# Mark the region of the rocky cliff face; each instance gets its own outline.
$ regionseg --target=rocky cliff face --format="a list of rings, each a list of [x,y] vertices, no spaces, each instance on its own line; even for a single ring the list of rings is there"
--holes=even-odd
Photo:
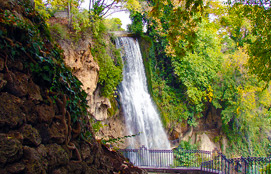
[[[143,173],[145,172],[133,166],[122,156],[118,152],[111,150],[106,146],[95,140],[91,125],[86,124],[83,130],[88,130],[90,134],[88,138],[80,136],[81,132],[80,122],[72,122],[67,108],[69,99],[65,98],[66,94],[57,93],[56,95],[49,92],[48,84],[41,83],[38,70],[34,76],[31,66],[39,66],[38,61],[42,64],[48,60],[53,59],[52,63],[57,60],[52,57],[45,56],[50,55],[50,51],[54,52],[57,50],[47,50],[44,48],[53,49],[53,47],[48,39],[44,35],[43,45],[35,45],[30,41],[34,41],[44,34],[44,28],[40,27],[43,22],[27,1],[17,1],[9,0],[7,1],[0,1],[0,68],[0,174],[19,173],[25,173],[29,174],[42,173],[64,174],[69,173]],[[82,74],[77,76],[83,79],[88,75],[97,83],[97,64],[88,58],[89,53],[78,52],[82,59],[87,59],[84,63],[78,64],[82,67],[91,68],[90,74]],[[95,93],[96,87],[92,83],[84,88]],[[36,27],[41,30],[36,35],[30,30]],[[30,51],[33,47],[31,46],[35,46],[33,50],[44,57],[38,57]],[[81,122],[87,122],[86,117],[80,117]],[[59,79],[60,83],[64,83],[64,79]],[[33,37],[35,37],[35,40],[27,40]],[[56,102],[52,102],[53,97]],[[21,44],[25,42],[29,44]],[[44,58],[40,60],[37,58]]]
[[[99,132],[96,133],[96,138],[99,139],[105,138],[106,139],[122,137],[127,136],[126,131],[125,122],[122,113],[116,108],[118,110],[113,116],[109,117],[107,110],[111,108],[111,104],[109,99],[104,97],[100,95],[100,90],[97,85],[99,76],[99,66],[92,56],[91,51],[92,40],[90,36],[86,36],[78,41],[76,45],[72,44],[70,41],[64,40],[57,40],[64,52],[64,60],[67,65],[71,68],[73,73],[82,83],[82,88],[86,91],[87,95],[88,107],[89,105],[88,111],[97,121],[101,121],[101,126]],[[119,148],[126,148],[127,146],[124,139],[124,142],[117,142],[113,145]],[[54,19],[54,23],[55,22],[62,19]]]
[[[89,105],[88,112],[90,113],[98,120],[103,120],[107,119],[107,109],[112,107],[111,106],[109,99],[99,95],[99,89],[97,86],[99,75],[99,67],[97,63],[91,54],[90,48],[91,46],[91,37],[87,37],[81,40],[74,46],[70,41],[60,40],[59,43],[64,51],[64,56],[65,56],[64,60],[67,65],[71,67],[73,74],[83,83],[82,88],[86,91],[87,95],[88,107]]]
[[[189,141],[193,144],[198,144],[199,151],[200,150],[202,150],[211,151],[215,149],[225,152],[227,145],[227,140],[221,129],[222,123],[222,121],[220,115],[220,111],[210,106],[203,114],[204,115],[203,117],[198,119],[198,125],[194,127],[188,126],[187,123],[181,123],[174,127],[169,133],[169,138],[172,140],[177,140],[171,142],[174,147],[178,146],[178,145],[180,141]],[[220,148],[223,143],[223,149]]]

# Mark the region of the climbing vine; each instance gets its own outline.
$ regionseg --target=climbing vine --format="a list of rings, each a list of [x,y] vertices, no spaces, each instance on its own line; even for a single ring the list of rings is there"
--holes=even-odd
[[[15,64],[17,60],[22,61],[27,70],[31,72],[33,79],[33,81],[41,87],[43,91],[47,91],[43,95],[49,105],[56,103],[59,109],[61,115],[55,116],[63,125],[65,129],[65,143],[69,149],[75,151],[79,162],[81,158],[77,148],[71,141],[72,138],[78,138],[80,134],[88,131],[88,125],[86,121],[87,111],[87,103],[86,98],[87,94],[81,88],[81,83],[64,64],[62,51],[58,45],[52,44],[52,40],[47,26],[44,20],[32,7],[27,1],[24,1],[23,8],[19,5],[14,7],[22,11],[20,14],[14,13],[8,9],[1,9],[0,12],[0,56],[5,58],[5,62],[10,61]],[[7,67],[6,70],[8,72]]]

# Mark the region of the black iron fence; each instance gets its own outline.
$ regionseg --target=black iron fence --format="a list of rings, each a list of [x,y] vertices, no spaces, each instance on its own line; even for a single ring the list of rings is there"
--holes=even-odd
[[[124,149],[120,150],[124,156],[128,158],[135,166],[139,166],[160,167],[200,167],[202,163],[202,162],[209,161],[211,160],[214,153],[214,152],[205,151],[201,150],[186,150],[181,148],[177,148],[172,150],[157,150],[147,149],[147,148],[143,146],[138,149]]]
[[[266,6],[271,4],[270,1],[271,0],[228,0],[227,2],[228,4],[239,3],[247,5],[256,5],[263,6],[267,5]]]
[[[232,174],[242,173],[249,174],[271,174],[271,156],[267,157],[250,157],[244,158],[244,157],[228,159],[225,155],[215,150],[214,151],[192,150],[186,150],[181,148],[177,148],[172,150],[158,150],[148,149],[143,146],[138,149],[124,149],[120,150],[122,154],[126,157],[136,166],[143,167],[162,168],[178,168],[182,167],[193,168],[199,168],[199,170],[209,172],[215,173]]]
[[[244,157],[228,159],[222,154],[220,153],[217,157],[212,160],[208,161],[202,163],[201,168],[202,171],[214,172],[219,171],[226,174],[235,174],[239,173],[252,174],[271,174],[271,156],[269,157]]]
[[[120,150],[124,156],[130,160],[135,166],[139,166],[158,167],[171,167],[171,166],[173,162],[173,151],[171,150],[154,150],[148,149],[144,146],[140,147],[142,148],[136,149],[124,149]]]

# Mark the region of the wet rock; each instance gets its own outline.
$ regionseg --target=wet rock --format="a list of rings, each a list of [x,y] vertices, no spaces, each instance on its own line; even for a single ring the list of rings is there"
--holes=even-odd
[[[47,157],[49,166],[49,168],[53,168],[57,167],[61,165],[67,165],[69,161],[69,156],[67,152],[59,145],[55,144],[49,144],[51,145],[47,145],[46,148],[48,149],[48,153]]]
[[[28,125],[24,125],[21,130],[24,138],[23,141],[23,143],[24,145],[37,146],[41,144],[41,136],[39,134],[38,130],[34,128],[30,125],[26,124]]]
[[[22,172],[25,168],[25,165],[21,162],[17,163],[14,163],[7,166],[6,169],[9,173],[18,173]]]
[[[37,113],[38,117],[38,121],[41,123],[43,122],[48,123],[50,124],[55,115],[55,111],[53,106],[49,106],[44,104],[42,105],[38,105],[36,108]]]
[[[6,88],[8,92],[18,97],[22,97],[27,95],[28,91],[28,84],[29,76],[28,76],[25,74],[18,72],[10,72],[5,74],[5,78],[7,81],[7,83]]]
[[[25,119],[25,115],[20,107],[22,102],[21,99],[10,94],[6,93],[2,93],[0,96],[0,127],[7,126],[11,128],[13,128],[17,126],[22,124]]]
[[[7,163],[15,162],[21,158],[23,154],[22,145],[20,141],[13,137],[10,137],[5,134],[0,133],[0,166],[2,166],[6,164]]]

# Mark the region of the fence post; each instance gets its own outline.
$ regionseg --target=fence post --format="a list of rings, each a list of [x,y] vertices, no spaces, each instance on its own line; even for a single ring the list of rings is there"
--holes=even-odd
[[[244,169],[243,169],[245,174],[247,173],[247,165],[248,167],[247,160],[243,157],[241,155],[241,162],[244,163]]]

